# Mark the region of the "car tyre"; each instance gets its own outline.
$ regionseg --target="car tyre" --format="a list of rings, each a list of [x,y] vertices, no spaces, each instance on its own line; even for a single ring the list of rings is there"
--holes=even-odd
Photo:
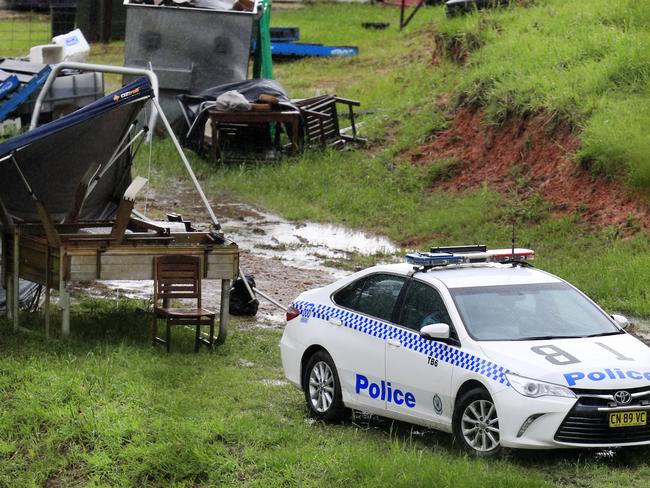
[[[339,421],[349,417],[350,411],[343,405],[340,382],[337,370],[331,357],[326,351],[322,350],[312,355],[305,368],[302,385],[306,401],[311,417],[325,421]]]
[[[500,455],[502,451],[500,440],[499,421],[496,407],[489,393],[484,388],[476,387],[464,393],[457,403],[453,418],[453,432],[455,441],[469,454],[479,457],[490,457]]]

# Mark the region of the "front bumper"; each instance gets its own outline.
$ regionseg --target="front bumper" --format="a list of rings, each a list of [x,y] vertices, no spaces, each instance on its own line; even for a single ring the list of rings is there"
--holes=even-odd
[[[494,395],[499,421],[501,444],[506,447],[529,449],[550,449],[580,447],[611,447],[650,444],[650,426],[609,428],[609,413],[611,409],[603,411],[601,405],[586,405],[577,399],[547,396],[536,398],[525,397],[510,387]],[[522,433],[522,426],[531,416],[537,416]],[[646,410],[650,407],[639,406],[638,410]],[[648,415],[650,421],[650,411]]]
[[[650,425],[622,427],[613,428],[609,426],[609,415],[614,412],[621,411],[650,411],[650,406],[635,406],[619,408],[604,408],[600,406],[586,405],[577,402],[560,425],[554,436],[555,441],[566,445],[599,446],[637,445],[650,443]]]
[[[494,395],[494,399],[498,414],[501,445],[505,447],[531,449],[547,449],[564,447],[554,440],[554,435],[560,425],[575,403],[576,399],[547,396],[536,398],[526,397],[518,393],[512,388],[507,388]],[[533,422],[528,425],[524,432],[520,432],[524,423],[532,416],[538,416]]]

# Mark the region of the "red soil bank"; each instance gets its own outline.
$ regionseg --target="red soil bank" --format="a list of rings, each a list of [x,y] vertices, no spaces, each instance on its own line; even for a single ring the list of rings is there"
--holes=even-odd
[[[463,108],[457,111],[450,126],[436,135],[432,141],[405,154],[414,164],[423,165],[435,160],[446,159],[456,159],[461,163],[451,179],[435,183],[435,188],[450,191],[460,191],[481,186],[485,182],[495,189],[502,191],[515,190],[524,197],[537,193],[553,205],[554,211],[565,214],[578,212],[585,221],[598,226],[610,225],[627,226],[633,221],[646,228],[650,228],[650,213],[647,205],[634,195],[620,182],[594,176],[578,164],[573,157],[580,145],[578,135],[566,125],[551,127],[552,122],[547,115],[542,114],[525,118],[512,118],[504,124],[497,127],[486,123],[481,112],[470,108]]]

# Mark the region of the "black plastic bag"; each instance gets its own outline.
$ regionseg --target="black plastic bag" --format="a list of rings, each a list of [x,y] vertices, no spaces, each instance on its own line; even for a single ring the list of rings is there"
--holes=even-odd
[[[259,301],[255,298],[251,297],[241,276],[234,281],[230,291],[230,314],[237,316],[255,316],[257,313],[259,305]],[[256,285],[253,275],[246,275],[246,279],[252,290]]]

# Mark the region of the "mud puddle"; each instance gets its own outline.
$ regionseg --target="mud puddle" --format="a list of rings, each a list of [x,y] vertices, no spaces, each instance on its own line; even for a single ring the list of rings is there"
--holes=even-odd
[[[223,231],[242,247],[257,255],[280,260],[287,264],[303,269],[323,270],[337,277],[343,276],[349,273],[326,265],[333,260],[346,258],[353,254],[371,255],[382,254],[390,255],[398,251],[396,246],[387,238],[356,231],[337,225],[308,222],[301,223],[289,222],[274,214],[263,212],[241,203],[222,203],[217,206],[217,211],[227,207],[229,211],[221,214],[241,216],[237,218],[226,218],[222,220]]]

